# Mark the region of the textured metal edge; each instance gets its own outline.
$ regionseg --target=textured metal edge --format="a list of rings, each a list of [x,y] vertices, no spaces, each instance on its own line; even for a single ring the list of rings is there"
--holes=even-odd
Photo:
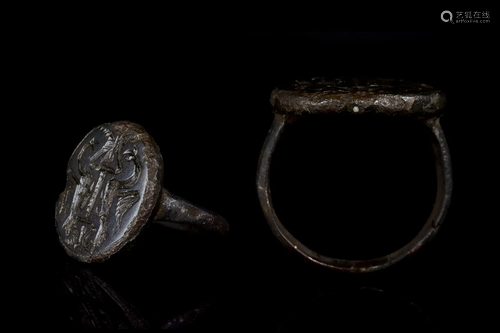
[[[82,255],[77,254],[68,249],[67,245],[59,237],[59,241],[67,254],[71,257],[79,261],[89,263],[105,261],[115,254],[119,252],[128,244],[135,240],[145,226],[157,205],[161,193],[163,181],[163,159],[159,148],[151,135],[149,135],[143,127],[135,123],[128,121],[118,121],[116,122],[102,124],[93,128],[87,134],[78,144],[72,154],[68,162],[68,165],[80,145],[93,131],[102,126],[109,125],[120,125],[125,126],[135,131],[139,134],[144,145],[143,153],[145,162],[147,166],[147,182],[144,193],[143,203],[138,213],[129,224],[122,237],[114,243],[113,247],[98,254]],[[57,206],[59,201],[67,189],[59,195],[56,205]],[[58,231],[56,218],[55,222],[56,230]]]
[[[309,93],[285,90],[275,88],[272,92],[270,98],[270,102],[276,112],[281,113],[303,114],[306,113],[314,114],[321,113],[345,113],[360,114],[369,113],[387,115],[409,116],[417,118],[430,118],[441,114],[446,104],[446,96],[442,91],[438,90],[428,93],[414,94],[416,93],[398,94],[374,93],[365,92],[345,94],[331,94],[326,92],[316,93]]]

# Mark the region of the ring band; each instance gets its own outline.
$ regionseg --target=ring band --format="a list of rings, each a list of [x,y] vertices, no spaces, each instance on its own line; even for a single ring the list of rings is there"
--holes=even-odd
[[[422,118],[422,110],[416,108],[414,114],[407,113],[423,121],[429,130],[435,158],[437,181],[437,191],[434,207],[426,223],[417,235],[407,244],[395,252],[378,258],[366,260],[347,260],[328,257],[312,250],[296,239],[283,225],[279,219],[273,207],[270,188],[270,171],[271,159],[277,144],[287,124],[295,120],[302,109],[300,103],[309,107],[307,113],[346,112],[363,113],[363,111],[379,113],[397,113],[404,114],[402,110],[390,105],[384,109],[371,110],[363,104],[374,93],[363,95],[364,100],[360,100],[359,93],[354,99],[350,96],[345,97],[346,103],[339,103],[338,91],[329,96],[334,96],[330,101],[324,102],[329,97],[321,96],[322,100],[315,101],[320,107],[315,109],[310,96],[304,97],[304,91],[299,89],[295,86],[286,90],[275,89],[272,95],[275,117],[264,143],[259,160],[257,178],[257,187],[258,195],[263,212],[274,235],[288,248],[298,253],[307,259],[315,263],[335,270],[355,273],[376,271],[387,267],[416,252],[436,234],[445,217],[450,203],[452,191],[452,171],[449,150],[440,122],[440,109],[437,108]],[[323,78],[319,84],[315,82],[307,82],[307,93],[314,94],[335,89],[339,81],[327,81]],[[291,98],[299,97],[303,99],[297,103],[290,102],[290,95],[297,91],[300,92]],[[326,103],[340,106],[336,108],[322,109]],[[279,95],[283,91],[289,95],[279,101]],[[358,91],[374,83],[369,82],[363,86],[358,86]],[[286,101],[293,107],[283,111],[283,106],[287,106]],[[329,89],[319,90],[327,84]],[[349,105],[353,100],[355,105]],[[380,90],[376,92],[380,97]],[[439,102],[442,108],[444,103]],[[405,95],[411,95],[407,91]]]

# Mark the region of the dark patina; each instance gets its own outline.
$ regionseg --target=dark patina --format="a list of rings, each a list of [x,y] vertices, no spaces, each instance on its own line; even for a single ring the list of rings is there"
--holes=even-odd
[[[301,114],[308,113],[350,113],[357,114],[370,113],[394,115],[409,115],[413,117],[426,118],[440,114],[447,101],[444,93],[426,84],[393,79],[371,78],[314,78],[308,81],[298,80],[292,83],[277,88],[272,91],[270,101],[275,111],[281,113]]]
[[[82,140],[73,153],[68,163],[66,188],[61,194],[56,204],[56,226],[60,241],[67,253],[74,258],[84,262],[96,262],[105,260],[122,249],[136,238],[149,219],[161,221],[165,225],[185,230],[202,230],[214,231],[223,234],[228,230],[228,223],[218,215],[173,195],[163,188],[163,158],[157,145],[151,136],[139,125],[126,121],[121,121],[102,125],[95,128]]]
[[[452,174],[450,157],[446,140],[439,121],[446,99],[443,93],[425,84],[386,79],[338,78],[333,79],[316,78],[306,81],[299,81],[274,89],[270,99],[275,115],[274,119],[261,151],[257,175],[257,190],[263,212],[273,233],[283,245],[316,264],[340,271],[356,273],[376,271],[387,267],[416,252],[435,235],[445,218],[451,198],[452,188]],[[408,116],[420,120],[426,125],[435,156],[437,191],[434,206],[427,221],[417,235],[407,244],[398,250],[385,256],[368,260],[347,260],[328,257],[314,251],[303,244],[286,229],[279,219],[273,207],[270,186],[270,169],[273,153],[282,134],[287,126],[306,114],[318,114],[321,113],[377,114],[395,116]]]

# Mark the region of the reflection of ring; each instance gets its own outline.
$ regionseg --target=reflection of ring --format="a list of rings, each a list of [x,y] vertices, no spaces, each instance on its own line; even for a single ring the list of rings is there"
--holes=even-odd
[[[63,290],[62,294],[64,311],[60,314],[59,310],[51,313],[57,313],[57,324],[61,325],[60,328],[71,329],[88,328],[107,329],[146,329],[151,328],[174,329],[187,328],[209,310],[212,305],[206,301],[201,302],[197,299],[186,309],[185,304],[178,302],[178,297],[186,298],[186,291],[178,296],[174,293],[169,293],[170,299],[162,298],[162,303],[150,309],[144,308],[134,297],[134,292],[138,291],[137,287],[126,290],[115,289],[113,274],[98,272],[91,267],[68,261],[58,273]],[[120,281],[132,281],[137,282],[137,276],[120,276]],[[178,284],[179,275],[176,274],[173,278]],[[189,293],[195,293],[197,288],[190,288]],[[151,278],[145,274],[144,281]],[[184,281],[189,285],[189,280],[184,277]],[[171,280],[164,281],[167,285]],[[150,319],[156,317],[155,321]],[[152,299],[159,295],[154,295]],[[179,308],[175,306],[181,304]]]
[[[178,229],[192,231],[205,230],[225,234],[228,230],[227,221],[218,215],[173,195],[162,187],[163,173],[163,159],[159,149],[152,137],[140,126],[131,122],[122,121],[102,125],[95,128],[82,140],[73,153],[68,163],[66,188],[60,195],[56,205],[56,226],[61,244],[70,256],[84,262],[104,261],[135,239],[150,218],[163,224]]]
[[[452,189],[452,177],[450,157],[446,141],[439,121],[446,99],[444,93],[427,85],[386,79],[339,78],[332,80],[321,78],[315,78],[309,81],[295,81],[294,84],[275,89],[270,96],[275,116],[273,123],[264,143],[259,161],[257,177],[257,189],[261,206],[273,233],[283,244],[314,263],[340,271],[355,272],[368,272],[386,268],[418,250],[435,235],[444,219],[450,202]],[[383,257],[367,260],[344,260],[324,256],[308,248],[287,231],[280,221],[274,209],[271,198],[269,178],[271,158],[286,124],[306,114],[319,114],[321,113],[379,114],[383,115],[408,116],[423,121],[430,130],[432,144],[435,156],[437,177],[437,194],[433,209],[427,221],[415,238],[398,250]]]

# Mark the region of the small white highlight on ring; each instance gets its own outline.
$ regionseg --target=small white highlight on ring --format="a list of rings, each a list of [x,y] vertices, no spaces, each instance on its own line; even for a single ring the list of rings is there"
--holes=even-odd
[[[354,106],[353,108],[353,112],[358,112],[359,110],[358,106]]]

